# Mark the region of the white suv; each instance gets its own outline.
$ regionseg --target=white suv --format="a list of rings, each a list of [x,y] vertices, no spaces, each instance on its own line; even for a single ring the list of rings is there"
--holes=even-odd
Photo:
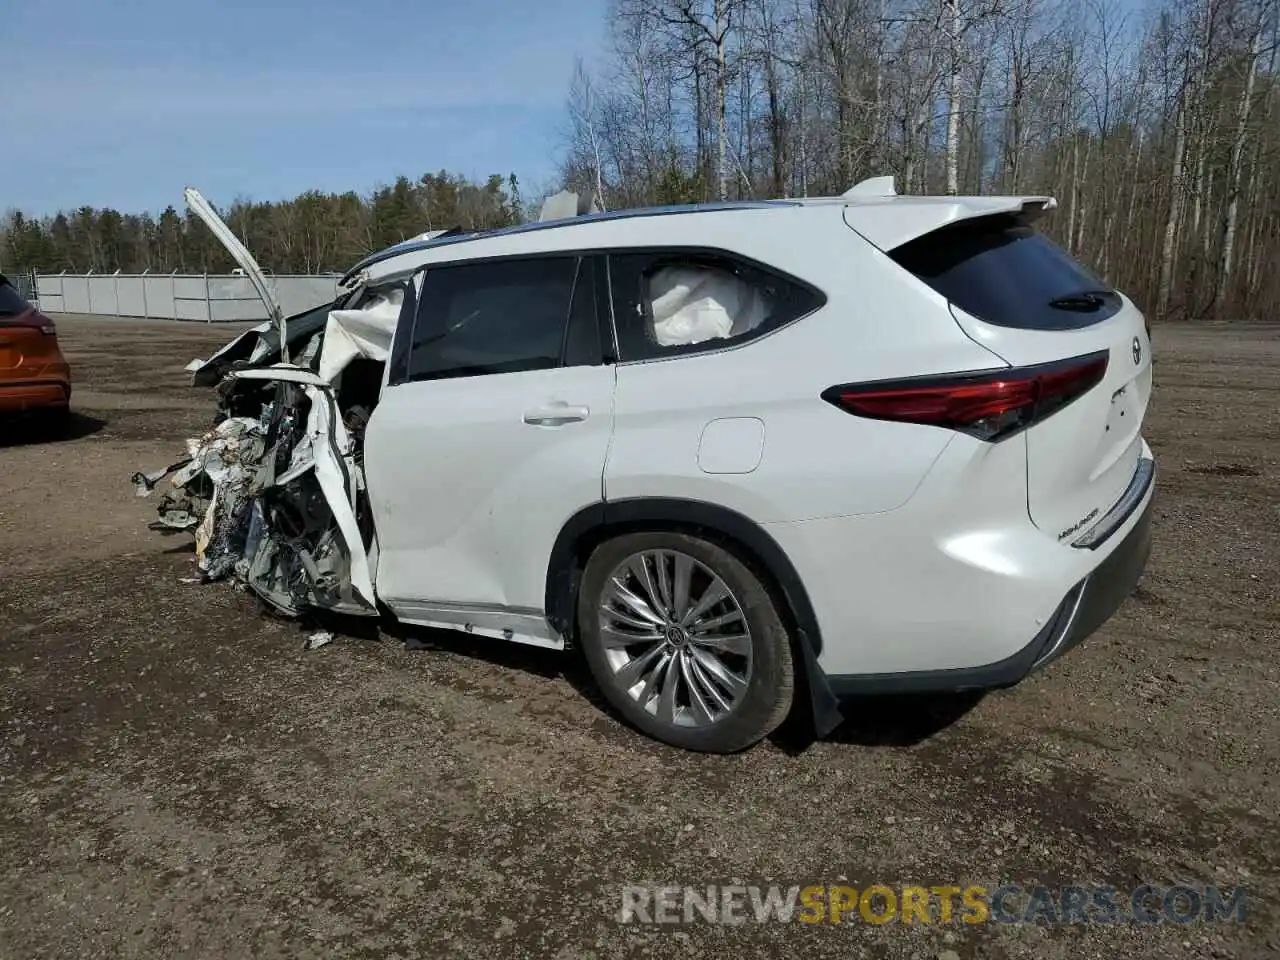
[[[1096,629],[1132,590],[1147,559],[1155,461],[1140,431],[1151,388],[1150,343],[1141,312],[1029,226],[1054,203],[1047,197],[902,197],[879,179],[838,198],[741,203],[589,215],[478,235],[440,236],[388,249],[353,268],[339,303],[298,324],[314,341],[295,364],[238,364],[230,379],[267,392],[233,410],[259,440],[265,467],[246,480],[239,516],[243,576],[279,607],[327,606],[555,648],[579,646],[605,696],[628,721],[659,741],[721,753],[746,748],[774,730],[802,690],[820,734],[837,722],[836,703],[851,695],[1009,686]],[[305,540],[298,515],[316,512],[317,488],[335,515]],[[302,475],[316,477],[309,497],[296,493]]]

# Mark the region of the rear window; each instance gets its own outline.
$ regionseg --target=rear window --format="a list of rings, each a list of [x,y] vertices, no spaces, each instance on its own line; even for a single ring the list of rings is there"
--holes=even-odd
[[[32,307],[18,292],[13,286],[6,281],[0,280],[0,317],[9,317],[18,316],[28,311]]]
[[[982,218],[938,230],[903,245],[890,254],[895,261],[961,309],[986,322],[1005,327],[1042,330],[1074,329],[1097,323],[1117,313],[1122,303],[1118,294],[1057,245],[1028,226],[1010,218]]]

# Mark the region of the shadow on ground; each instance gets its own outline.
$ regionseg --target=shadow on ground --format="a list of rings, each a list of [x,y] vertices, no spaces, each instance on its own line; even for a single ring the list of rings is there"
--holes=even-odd
[[[784,724],[769,738],[772,743],[789,755],[798,756],[819,740],[867,747],[904,748],[921,744],[954,724],[977,706],[986,695],[981,690],[947,694],[869,696],[845,703],[840,711],[844,719],[834,731],[822,738],[815,737],[808,689],[798,684],[793,709]],[[594,707],[626,724],[600,692],[579,651],[560,652],[516,643],[481,642],[458,631],[431,629],[399,623],[392,618],[364,618],[329,614],[313,615],[297,623],[303,632],[324,628],[344,636],[370,641],[403,642],[407,650],[438,651],[551,679],[561,678]]]
[[[913,746],[931,738],[960,720],[980,703],[986,694],[981,690],[959,693],[866,697],[846,704],[843,710],[845,721],[825,739],[832,742],[875,747],[904,747]]]
[[[786,721],[769,739],[789,756],[798,757],[818,741],[878,748],[908,748],[929,740],[960,720],[978,705],[985,695],[982,691],[923,695],[891,695],[862,697],[842,703],[839,709],[842,720],[836,728],[822,738],[815,735],[810,694],[804,685],[797,685],[794,705]]]
[[[40,414],[30,414],[0,419],[0,447],[12,447],[48,443],[76,441],[98,433],[107,425],[107,421],[98,417],[74,411],[63,416]]]
[[[384,635],[404,642],[406,649],[426,651],[437,650],[536,675],[550,679],[561,677],[594,702],[602,702],[580,656],[573,652],[562,652],[519,643],[511,643],[471,637],[460,631],[427,628],[403,624],[386,618],[379,624]]]

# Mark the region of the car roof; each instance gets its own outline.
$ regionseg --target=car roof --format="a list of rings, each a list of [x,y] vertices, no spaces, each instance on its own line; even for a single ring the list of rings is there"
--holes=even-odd
[[[890,250],[914,238],[960,220],[1003,213],[1027,213],[1033,216],[1053,208],[1056,204],[1051,196],[932,196],[860,191],[856,188],[841,196],[716,202],[697,204],[657,206],[586,214],[471,233],[450,232],[431,238],[405,241],[368,256],[349,270],[342,280],[343,285],[369,269],[382,264],[384,269],[375,271],[379,279],[402,273],[401,267],[387,262],[407,257],[402,269],[415,269],[424,261],[406,255],[430,253],[440,248],[453,247],[488,240],[541,234],[591,225],[674,216],[793,210],[841,206],[846,224],[881,250]],[[548,248],[544,242],[530,245],[540,251]],[[459,251],[456,259],[466,259],[466,251]]]
[[[451,233],[428,239],[406,241],[370,255],[348,270],[345,280],[382,261],[405,254],[489,238],[518,235],[587,224],[649,217],[759,209],[775,207],[800,206],[800,200],[766,200],[762,201],[728,201],[700,204],[666,205],[583,214],[575,216],[468,233]]]

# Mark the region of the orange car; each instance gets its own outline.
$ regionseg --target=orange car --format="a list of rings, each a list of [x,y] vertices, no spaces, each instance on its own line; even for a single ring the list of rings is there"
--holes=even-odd
[[[29,412],[46,414],[55,418],[67,414],[71,392],[70,368],[59,348],[54,323],[26,301],[4,276],[0,274],[0,416]]]

